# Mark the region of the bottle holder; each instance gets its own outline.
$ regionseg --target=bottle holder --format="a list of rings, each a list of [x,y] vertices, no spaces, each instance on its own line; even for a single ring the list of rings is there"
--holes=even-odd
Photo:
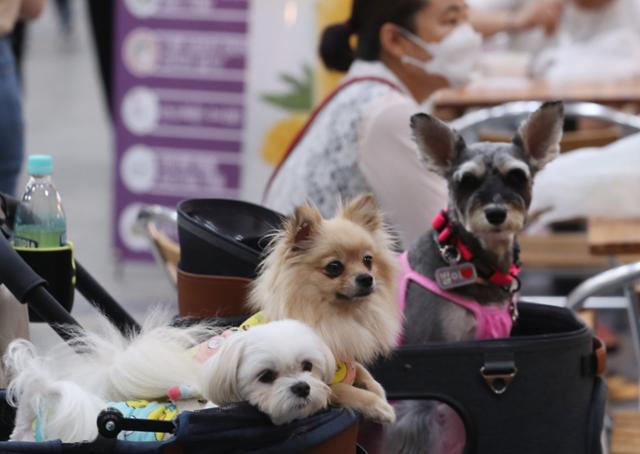
[[[73,306],[75,285],[75,262],[73,249],[73,245],[69,242],[64,246],[58,247],[37,249],[16,247],[15,250],[30,267],[39,275],[47,281],[47,289],[58,302],[70,313]],[[44,322],[41,318],[30,309],[29,312],[30,321],[35,322]]]

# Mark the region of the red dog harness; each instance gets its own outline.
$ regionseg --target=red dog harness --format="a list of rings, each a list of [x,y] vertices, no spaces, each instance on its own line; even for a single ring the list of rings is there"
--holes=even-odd
[[[465,298],[442,288],[436,281],[413,270],[409,262],[408,255],[406,251],[400,256],[401,273],[399,285],[399,303],[403,312],[406,305],[406,299],[409,283],[412,281],[433,293],[471,312],[476,320],[476,340],[501,338],[510,336],[514,321],[517,316],[515,301],[511,287],[520,271],[516,258],[507,274],[503,273],[488,265],[479,263],[471,250],[454,231],[454,227],[450,221],[445,209],[432,220],[432,225],[437,233],[436,240],[441,250],[454,250],[458,256],[457,261],[467,262],[470,268],[474,268],[474,264],[483,265],[478,274],[489,282],[501,287],[506,287],[511,296],[508,301],[500,305],[481,305],[477,301]],[[463,275],[468,269],[464,264],[457,267]]]
[[[437,238],[439,245],[447,245],[455,247],[460,253],[461,258],[466,262],[473,262],[475,257],[469,248],[465,245],[460,237],[454,234],[454,230],[447,213],[447,210],[443,210],[436,215],[432,222],[432,226],[438,234]],[[517,263],[513,263],[510,268],[508,273],[503,273],[495,269],[490,270],[493,271],[485,278],[497,286],[504,287],[510,286],[517,277],[521,270]]]

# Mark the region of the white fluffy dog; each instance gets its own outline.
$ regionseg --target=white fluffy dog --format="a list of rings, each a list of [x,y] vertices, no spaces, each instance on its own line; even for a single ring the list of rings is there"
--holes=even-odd
[[[166,367],[157,369],[166,372],[165,376],[157,376],[153,383],[159,388],[170,383],[178,375],[183,384],[194,388],[197,395],[207,400],[208,404],[200,403],[200,407],[247,401],[268,415],[274,424],[284,424],[310,415],[326,407],[329,401],[330,391],[329,384],[335,372],[335,360],[329,349],[310,327],[294,320],[285,320],[255,327],[247,331],[239,331],[214,342],[217,352],[200,364],[189,350],[177,348],[168,354],[179,357],[169,358],[163,349],[164,341],[151,352],[151,343],[142,335],[136,340],[148,347],[149,360],[173,366],[183,361],[188,367],[179,373]],[[86,388],[96,384],[77,382],[78,375],[71,374],[67,379],[50,357],[39,357],[31,343],[24,340],[16,340],[10,344],[4,359],[13,376],[8,391],[8,399],[17,409],[16,423],[11,439],[21,441],[34,441],[34,424],[36,420],[40,439],[45,440],[60,439],[64,442],[77,442],[96,439],[97,433],[96,419],[100,411],[113,404],[103,397],[110,385],[117,389],[118,375],[114,373],[109,377],[109,386],[102,385],[101,393]],[[150,381],[145,378],[139,381],[143,393],[152,394],[152,387],[143,386]],[[190,335],[205,332],[202,327],[186,329]],[[137,347],[129,351],[141,360],[143,355]]]

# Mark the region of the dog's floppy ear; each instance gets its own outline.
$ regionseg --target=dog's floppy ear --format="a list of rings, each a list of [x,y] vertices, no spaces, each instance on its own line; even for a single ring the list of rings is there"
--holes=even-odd
[[[327,384],[331,384],[336,374],[336,361],[334,356],[332,352],[325,342],[321,340],[318,335],[318,346],[322,354],[323,358],[322,378],[323,382]]]
[[[544,166],[558,155],[560,148],[560,142],[563,134],[564,112],[563,102],[557,101],[545,103],[526,120],[523,122],[513,140],[514,144],[522,149],[529,164],[533,171],[540,171]]]
[[[367,193],[354,198],[341,207],[341,216],[363,227],[371,232],[375,232],[381,228],[383,221],[382,216],[376,204],[373,194]]]
[[[296,208],[288,220],[286,226],[286,237],[292,248],[296,250],[304,249],[305,244],[309,242],[317,232],[322,221],[322,217],[318,209],[313,205],[308,202]]]
[[[446,176],[452,165],[459,151],[465,147],[464,141],[460,135],[443,122],[435,117],[422,113],[411,116],[411,128],[413,132],[414,139],[418,147],[420,159],[425,162],[428,168],[442,176]]]
[[[240,394],[238,383],[238,373],[244,352],[246,343],[244,332],[239,332],[225,339],[220,350],[208,359],[203,366],[201,371],[200,382],[201,391],[204,398],[218,405],[224,405],[230,403],[239,402],[245,400]]]

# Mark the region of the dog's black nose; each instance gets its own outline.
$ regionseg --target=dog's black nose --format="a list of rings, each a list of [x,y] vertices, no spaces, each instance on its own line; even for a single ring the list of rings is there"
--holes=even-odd
[[[503,208],[489,208],[485,210],[485,215],[489,223],[497,226],[502,224],[506,220],[507,214],[506,210]]]
[[[357,276],[355,280],[357,285],[361,288],[366,289],[370,289],[373,285],[373,277],[369,274],[361,274]]]
[[[310,387],[308,383],[304,382],[300,381],[302,382],[298,382],[291,386],[291,389],[292,393],[299,397],[304,398],[308,396],[310,392]]]

